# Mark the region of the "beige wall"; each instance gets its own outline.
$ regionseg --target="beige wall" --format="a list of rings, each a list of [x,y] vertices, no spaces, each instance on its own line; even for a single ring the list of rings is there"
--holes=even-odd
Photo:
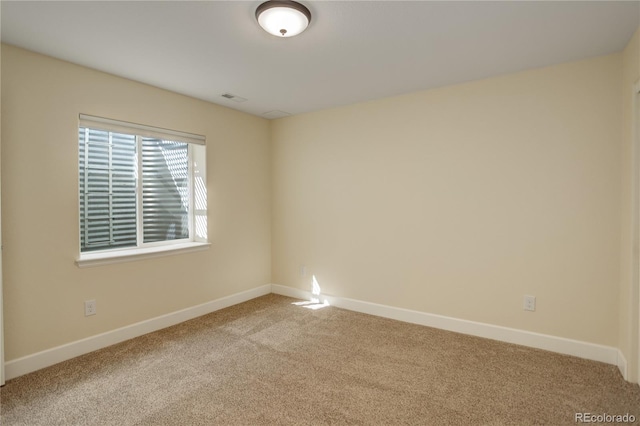
[[[269,122],[260,118],[8,46],[2,45],[2,231],[4,242],[5,349],[7,361],[93,335],[269,283],[270,279],[270,197]],[[74,263],[79,254],[77,132],[79,112],[206,135],[207,149],[209,212],[209,238],[213,245],[207,251],[79,270]],[[83,301],[92,298],[97,300],[98,315],[84,318]]]
[[[315,274],[324,293],[617,347],[620,267],[621,185],[621,53],[603,57],[277,120],[272,124],[272,272],[273,282],[309,290],[311,274]],[[537,311],[533,313],[522,310],[524,294],[537,296]],[[309,276],[302,279],[298,270],[306,264]]]
[[[2,249],[0,248],[0,385],[4,385],[5,381],[4,362],[4,341],[3,308],[4,304],[3,301],[2,258]],[[1,119],[0,120],[0,189],[2,188],[1,181],[1,154],[2,150],[1,135],[2,135],[1,128]],[[1,216],[1,196],[0,198],[0,246],[2,245],[2,234],[1,225],[2,221]],[[1,80],[1,53],[0,55],[0,82]],[[0,100],[1,98],[1,83],[0,85]],[[0,116],[1,117],[1,111]]]
[[[633,86],[640,78],[640,28],[635,34],[623,52],[623,69],[621,90],[622,94],[623,112],[622,143],[623,149],[621,166],[622,176],[622,229],[620,298],[619,333],[619,347],[628,362],[628,372],[630,380],[638,382],[638,330],[636,321],[638,317],[638,269],[638,230],[634,235],[632,220],[635,216],[636,224],[640,216],[640,179],[640,153],[634,150],[634,142],[638,150],[640,146],[633,139],[633,105],[634,99]],[[634,154],[637,158],[634,172]],[[633,255],[634,244],[636,248]],[[635,179],[636,185],[632,185]]]

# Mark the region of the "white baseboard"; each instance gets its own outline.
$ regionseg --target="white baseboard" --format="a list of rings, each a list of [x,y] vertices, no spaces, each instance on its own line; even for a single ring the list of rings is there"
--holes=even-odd
[[[616,364],[624,379],[628,381],[629,380],[628,376],[627,363],[626,359],[624,355],[620,349],[617,349],[617,360]]]
[[[625,379],[627,379],[627,362],[621,351],[612,347],[510,328],[449,317],[346,298],[336,297],[322,294],[321,300],[340,308],[421,325],[497,340],[603,362],[617,366]],[[155,331],[246,301],[271,293],[302,299],[311,299],[312,293],[303,290],[275,284],[262,286],[205,303],[83,339],[13,360],[5,362],[5,379],[8,380],[117,343]]]
[[[93,336],[13,360],[5,362],[5,379],[8,380],[55,364],[99,349],[183,322],[221,309],[271,293],[271,285],[267,284],[262,286],[171,313]]]
[[[602,362],[618,366],[625,380],[627,379],[626,362],[623,355],[617,348],[570,339],[505,327],[444,316],[351,299],[331,296],[322,294],[320,298],[322,302],[326,301],[331,305],[349,310],[426,326],[530,347]],[[272,284],[272,292],[278,294],[300,299],[311,299],[311,293],[303,290],[280,285]]]

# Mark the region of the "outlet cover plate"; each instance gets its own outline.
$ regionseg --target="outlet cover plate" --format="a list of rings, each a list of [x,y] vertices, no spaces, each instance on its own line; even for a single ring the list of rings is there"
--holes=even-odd
[[[89,316],[94,315],[97,313],[96,304],[96,300],[88,300],[84,302],[85,308],[85,316]]]
[[[524,295],[524,310],[529,311],[535,311],[536,304],[536,300],[535,296]]]

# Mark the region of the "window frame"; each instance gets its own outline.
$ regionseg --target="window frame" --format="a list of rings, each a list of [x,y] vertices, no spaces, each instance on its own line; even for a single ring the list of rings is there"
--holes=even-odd
[[[79,116],[78,129],[85,128],[135,136],[136,147],[136,166],[137,170],[135,182],[136,200],[136,246],[97,249],[83,252],[81,245],[81,221],[78,215],[78,244],[79,255],[75,262],[80,268],[100,265],[133,261],[141,259],[205,250],[211,246],[207,239],[206,170],[206,138],[200,135],[99,117],[81,114]],[[188,177],[187,184],[189,207],[187,217],[189,237],[172,240],[144,242],[143,211],[142,145],[144,137],[187,144]],[[196,186],[195,181],[198,177],[204,183],[204,209],[195,207],[202,206],[203,200],[196,201]],[[204,237],[199,235],[196,226],[197,216],[203,217],[205,222]],[[80,191],[80,179],[83,178],[78,171],[78,214],[80,213],[83,200]],[[200,164],[196,171],[195,162],[196,156]],[[80,151],[76,157],[80,160]]]

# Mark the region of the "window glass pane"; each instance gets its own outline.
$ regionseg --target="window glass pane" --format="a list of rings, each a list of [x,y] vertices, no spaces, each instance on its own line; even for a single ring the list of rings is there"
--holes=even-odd
[[[142,171],[143,237],[144,243],[182,239],[189,239],[189,226],[188,219],[189,215],[188,154],[188,144],[180,142],[166,141],[150,138],[142,138]]]
[[[207,241],[208,232],[207,219],[207,199],[206,176],[206,153],[203,145],[190,145],[192,166],[192,173],[191,177],[192,181],[193,200],[194,228],[191,232],[196,232],[193,236],[196,241]]]
[[[81,243],[81,252],[101,249],[136,246],[136,141],[134,135],[114,133],[80,127],[79,132],[80,227]]]

